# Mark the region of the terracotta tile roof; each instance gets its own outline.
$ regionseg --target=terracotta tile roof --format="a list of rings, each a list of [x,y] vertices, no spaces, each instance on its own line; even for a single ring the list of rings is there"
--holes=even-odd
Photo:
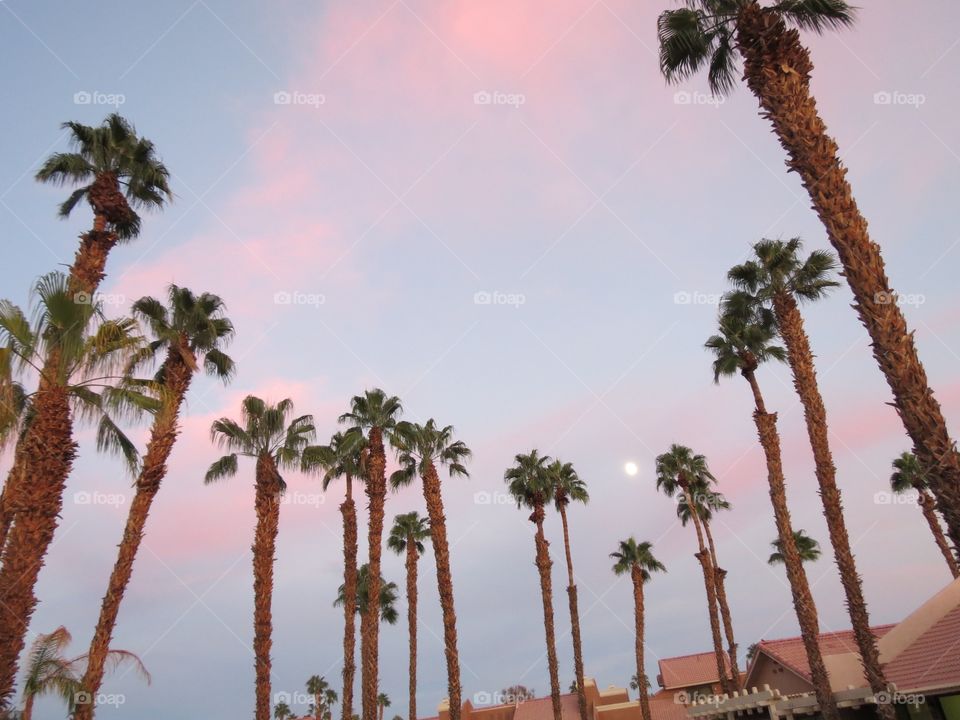
[[[719,681],[714,651],[663,659],[658,662],[659,668],[659,680],[663,688],[668,689],[688,687],[707,684]],[[729,671],[729,662],[725,653],[724,658],[725,668]]]
[[[552,699],[549,697],[524,701],[519,704],[513,716],[513,720],[553,720]],[[577,694],[565,694],[560,696],[562,720],[579,720],[579,708]]]
[[[761,640],[757,646],[783,665],[789,668],[809,681],[811,680],[809,665],[801,636],[775,640]],[[852,630],[846,630],[832,633],[821,633],[819,637],[819,645],[824,656],[858,652]],[[891,625],[881,625],[871,628],[877,639],[881,638],[895,626]]]
[[[884,668],[888,680],[896,685],[899,691],[906,692],[950,686],[960,686],[960,606],[956,606],[901,652]]]
[[[661,690],[649,697],[652,720],[687,720],[687,715],[685,706],[675,701],[676,692],[669,690]]]

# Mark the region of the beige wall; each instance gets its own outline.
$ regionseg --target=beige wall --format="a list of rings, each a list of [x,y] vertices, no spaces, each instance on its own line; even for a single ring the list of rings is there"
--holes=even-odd
[[[772,689],[779,690],[782,695],[797,693],[813,692],[813,688],[811,684],[789,669],[784,667],[772,659],[761,650],[759,654],[748,682],[750,688],[755,687],[762,690],[765,684]]]

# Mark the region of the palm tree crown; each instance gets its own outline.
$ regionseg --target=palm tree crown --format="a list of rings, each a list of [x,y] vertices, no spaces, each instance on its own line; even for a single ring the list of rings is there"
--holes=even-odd
[[[793,532],[793,540],[795,544],[802,562],[812,562],[818,560],[822,553],[819,543],[814,539],[808,536],[803,529],[798,529]],[[772,565],[784,563],[783,546],[779,538],[771,542],[774,552],[769,556],[768,564]]]
[[[555,460],[547,466],[546,470],[553,489],[554,502],[558,511],[568,506],[570,502],[580,502],[585,504],[589,502],[589,494],[586,483],[581,479],[571,463],[565,463],[559,460]]]
[[[421,425],[404,421],[397,424],[391,440],[399,453],[398,461],[401,468],[391,475],[390,480],[391,486],[395,489],[408,485],[415,479],[418,473],[423,475],[430,465],[439,465],[447,467],[450,476],[469,477],[465,464],[472,456],[472,452],[463,441],[453,439],[454,427],[450,426],[439,427],[432,417],[425,424]]]
[[[755,258],[732,268],[728,273],[728,278],[738,288],[753,296],[754,300],[764,304],[770,302],[776,294],[786,293],[802,301],[813,301],[823,298],[829,289],[840,286],[831,276],[837,265],[832,253],[820,250],[813,251],[805,260],[801,258],[802,244],[800,237],[786,241],[765,239],[753,245]]]
[[[626,540],[620,541],[618,550],[609,555],[616,561],[611,570],[617,575],[630,574],[635,568],[639,571],[644,582],[649,580],[652,572],[665,572],[667,568],[652,555],[652,543],[645,541],[639,543],[631,536]]]
[[[396,624],[399,616],[395,604],[398,598],[398,592],[396,584],[392,582],[388,582],[381,576],[379,608],[379,614],[382,621],[391,625]],[[357,614],[362,616],[367,612],[369,605],[369,567],[366,563],[359,568],[357,582]],[[338,589],[338,594],[334,603],[334,607],[341,607],[345,602],[345,585],[341,584]]]
[[[534,509],[543,505],[553,497],[552,482],[546,467],[550,461],[549,456],[540,456],[538,450],[534,449],[526,454],[516,454],[515,459],[515,465],[507,470],[503,476],[508,485],[508,491],[519,507]]]
[[[304,449],[300,468],[306,472],[321,472],[323,490],[327,490],[332,482],[340,478],[349,476],[351,480],[363,481],[365,474],[366,444],[368,443],[360,431],[352,429],[345,432],[335,432],[327,446],[310,446]]]
[[[757,307],[746,293],[729,293],[724,296],[718,321],[719,333],[708,338],[704,346],[714,354],[713,370],[715,383],[721,378],[731,376],[738,372],[747,373],[755,371],[760,364],[772,360],[784,362],[787,357],[785,349],[772,343],[777,335],[775,318],[769,308]]]
[[[682,487],[683,483],[688,483],[691,491],[698,490],[706,490],[715,480],[714,476],[710,473],[705,456],[693,452],[690,448],[677,444],[672,444],[668,452],[660,455],[656,459],[656,487],[672,498]]]
[[[367,430],[374,428],[390,431],[396,426],[397,418],[402,412],[402,403],[396,396],[387,396],[383,390],[375,388],[351,399],[351,411],[340,416],[340,422],[362,430]]]
[[[413,544],[417,551],[418,555],[422,555],[425,549],[423,541],[430,538],[431,533],[428,519],[419,516],[416,510],[408,513],[397,515],[387,539],[387,547],[399,554],[407,552],[409,542]]]
[[[891,462],[895,472],[890,477],[891,490],[896,493],[903,493],[913,489],[926,489],[928,485],[927,475],[914,454],[910,452],[905,452]]]

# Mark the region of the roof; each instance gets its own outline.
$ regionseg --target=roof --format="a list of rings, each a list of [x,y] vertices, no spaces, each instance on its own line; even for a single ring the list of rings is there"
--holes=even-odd
[[[659,681],[663,688],[667,690],[709,684],[719,681],[715,653],[713,651],[662,659],[658,662],[660,673]],[[724,652],[724,661],[725,669],[729,672],[729,660]]]
[[[519,703],[513,716],[513,720],[553,720],[552,698],[548,697],[529,700]],[[579,720],[579,711],[578,696],[574,694],[564,694],[560,696],[562,720]]]
[[[652,720],[687,720],[686,706],[676,701],[676,693],[668,690],[662,690],[650,696],[649,701]]]
[[[809,664],[802,638],[798,637],[770,640],[761,640],[758,644],[758,651],[762,650],[769,656],[805,679],[812,682]],[[852,629],[829,633],[821,633],[819,637],[819,645],[823,656],[838,655],[858,652]],[[895,625],[879,625],[871,628],[876,638],[880,639],[892,629]]]
[[[960,686],[960,604],[941,618],[885,666],[885,676],[902,691],[911,691],[947,687]]]

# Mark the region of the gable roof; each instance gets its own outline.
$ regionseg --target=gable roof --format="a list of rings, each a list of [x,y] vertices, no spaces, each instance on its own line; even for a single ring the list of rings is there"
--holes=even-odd
[[[802,637],[796,637],[760,641],[757,647],[758,653],[762,651],[771,658],[809,682],[812,682],[810,669]],[[819,637],[819,645],[823,656],[838,655],[858,652],[852,629],[829,633],[821,633]],[[872,632],[878,640],[884,636],[895,626],[890,624],[871,627]],[[748,686],[751,672],[755,665],[754,661],[748,671],[747,682]]]
[[[662,659],[658,661],[659,671],[658,679],[663,689],[667,690],[682,688],[719,682],[715,654],[713,651]],[[729,673],[729,660],[724,652],[724,668]]]
[[[960,686],[960,604],[943,616],[891,661],[885,668],[885,674],[890,682],[894,683],[900,691],[913,691]]]

